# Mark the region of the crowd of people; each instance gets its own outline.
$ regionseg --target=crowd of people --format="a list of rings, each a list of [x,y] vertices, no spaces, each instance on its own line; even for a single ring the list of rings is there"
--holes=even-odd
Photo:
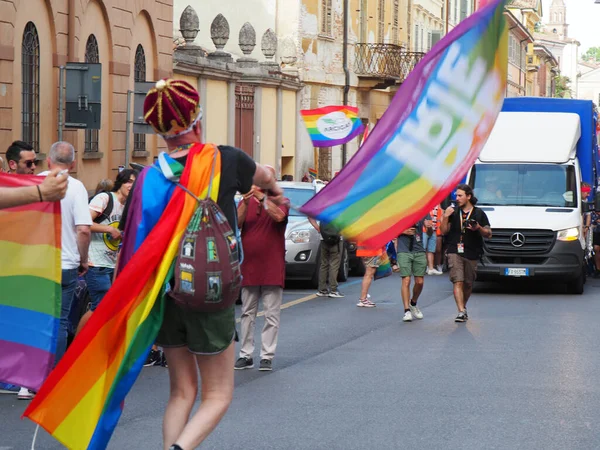
[[[255,325],[261,301],[265,316],[259,356],[259,371],[272,371],[277,346],[285,275],[285,235],[290,207],[277,183],[274,168],[256,163],[240,149],[219,145],[221,175],[217,204],[241,245],[239,255],[241,266],[241,328],[239,338],[236,328],[234,306],[215,312],[192,311],[170,300],[168,291],[174,288],[174,279],[167,280],[164,319],[146,364],[167,366],[170,379],[170,395],[163,422],[163,447],[167,450],[189,450],[199,445],[216,427],[232,401],[235,370],[253,369],[255,354]],[[48,151],[48,171],[40,173],[40,183],[34,186],[0,188],[0,209],[38,202],[61,201],[62,227],[61,231],[62,305],[55,363],[59,363],[67,348],[69,334],[77,333],[89,320],[119,274],[119,252],[127,235],[124,231],[137,214],[130,196],[137,184],[141,190],[144,182],[136,170],[125,169],[118,172],[114,180],[101,180],[91,198],[82,183],[69,175],[75,165],[75,150],[69,142],[55,142]],[[477,206],[477,200],[471,187],[463,183],[457,187],[455,199],[447,199],[381,249],[357,242],[357,254],[366,268],[357,304],[359,308],[371,309],[377,307],[369,292],[378,269],[388,258],[401,279],[402,319],[405,323],[424,318],[418,302],[427,276],[437,276],[448,270],[457,310],[456,323],[469,321],[467,307],[477,275],[477,264],[483,253],[483,240],[492,237],[491,225],[485,212]],[[181,80],[162,80],[149,93],[144,106],[146,120],[164,140],[170,157],[185,167],[189,162],[190,151],[203,147],[201,124],[202,111],[198,91]],[[322,235],[317,297],[344,298],[337,281],[342,254],[342,242],[338,230],[310,218],[311,225]],[[0,171],[20,175],[33,175],[38,163],[32,146],[16,140],[6,151],[6,161],[0,160]],[[74,329],[70,320],[77,284],[85,279],[90,298],[90,307]],[[20,399],[33,399],[34,393],[21,387],[17,394]],[[198,395],[199,378],[202,384],[200,409],[191,414]],[[600,237],[599,233],[593,240],[600,256]],[[234,342],[240,340],[240,350],[236,360]],[[237,206],[234,200],[235,193],[244,193]],[[284,181],[293,181],[292,175],[285,175]],[[212,294],[219,295],[218,285]]]

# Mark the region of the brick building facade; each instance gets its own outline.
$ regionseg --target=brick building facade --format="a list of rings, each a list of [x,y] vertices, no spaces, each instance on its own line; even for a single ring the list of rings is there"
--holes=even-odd
[[[59,67],[69,62],[100,62],[102,66],[102,104],[101,129],[97,131],[65,130],[63,139],[73,143],[77,151],[77,165],[73,175],[82,180],[88,189],[92,189],[102,178],[113,177],[125,160],[127,91],[133,89],[134,81],[151,81],[170,75],[172,71],[172,43],[173,0],[0,0],[0,154],[4,153],[11,141],[19,139],[30,142],[43,160],[51,144],[58,139]],[[158,140],[155,136],[131,136],[132,161],[143,163],[150,162],[157,151]]]

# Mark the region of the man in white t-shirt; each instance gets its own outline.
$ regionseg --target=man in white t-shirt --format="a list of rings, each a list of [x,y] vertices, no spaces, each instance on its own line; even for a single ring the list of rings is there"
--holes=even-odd
[[[87,272],[88,266],[88,252],[91,234],[90,228],[92,221],[88,206],[88,196],[87,191],[83,184],[78,180],[69,176],[67,189],[65,197],[61,201],[61,218],[62,222],[61,237],[62,241],[61,260],[62,276],[61,280],[62,294],[62,301],[59,331],[57,339],[56,355],[55,359],[56,363],[61,359],[65,352],[67,345],[69,322],[69,316],[79,276],[83,276]],[[48,159],[48,165],[51,170],[57,169],[70,171],[74,167],[75,151],[72,145],[67,142],[57,142],[51,146]],[[22,387],[17,397],[25,400],[33,398],[33,393]],[[47,176],[50,170],[39,174],[41,176]]]

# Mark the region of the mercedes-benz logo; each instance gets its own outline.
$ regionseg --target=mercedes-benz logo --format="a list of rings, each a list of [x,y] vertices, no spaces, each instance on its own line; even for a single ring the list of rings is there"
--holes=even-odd
[[[518,232],[516,232],[511,236],[510,241],[513,246],[518,248],[522,247],[525,243],[525,237],[522,233]]]

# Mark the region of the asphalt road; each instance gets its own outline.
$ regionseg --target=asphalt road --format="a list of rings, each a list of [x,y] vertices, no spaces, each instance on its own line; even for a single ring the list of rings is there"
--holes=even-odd
[[[469,305],[470,321],[466,324],[453,323],[456,311],[447,277],[427,277],[420,305],[426,318],[412,323],[403,323],[397,276],[375,282],[371,294],[378,307],[373,309],[356,308],[359,279],[341,287],[346,299],[314,299],[311,290],[287,289],[278,349],[272,374],[249,370],[236,372],[235,399],[226,417],[201,448],[210,449],[444,449],[600,449],[600,359],[599,354],[600,280],[589,280],[583,296],[568,296],[560,286],[513,283],[479,285]],[[110,449],[160,449],[162,413],[169,392],[166,368],[146,367],[127,400],[125,411],[111,442]],[[34,425],[27,420],[19,420],[26,404],[12,395],[0,395],[0,450],[31,448]],[[47,450],[63,448],[41,431],[35,448]]]

